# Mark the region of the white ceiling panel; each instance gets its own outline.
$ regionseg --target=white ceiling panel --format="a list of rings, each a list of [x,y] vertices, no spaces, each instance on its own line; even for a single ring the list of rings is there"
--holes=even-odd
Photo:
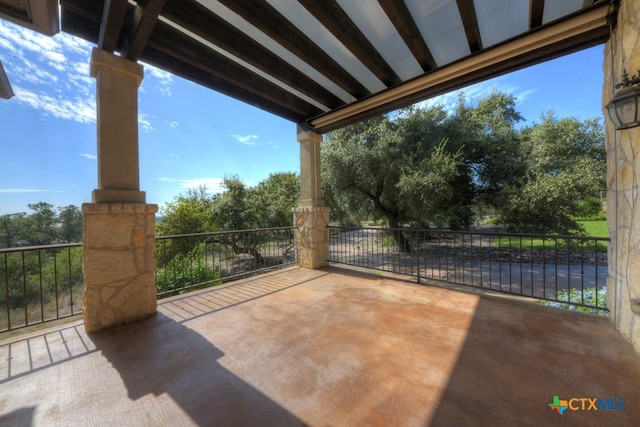
[[[356,25],[400,77],[404,80],[412,78],[422,73],[422,69],[387,16],[378,3],[370,0],[337,0],[338,3]]]
[[[406,0],[406,4],[414,19],[438,66],[442,66],[455,61],[470,54],[470,50],[458,9],[455,0],[434,0],[430,1],[418,0]]]
[[[487,48],[518,35],[526,32],[529,27],[529,0],[474,0],[474,5],[481,37],[483,48]],[[496,22],[501,23],[496,26]]]

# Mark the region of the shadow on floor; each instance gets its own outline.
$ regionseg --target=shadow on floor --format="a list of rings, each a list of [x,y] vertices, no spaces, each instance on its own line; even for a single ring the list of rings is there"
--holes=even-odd
[[[156,396],[166,394],[198,425],[252,426],[263,425],[293,426],[304,425],[300,420],[263,394],[222,366],[217,361],[225,355],[210,342],[197,333],[161,313],[144,321],[100,333],[90,335],[90,339],[111,365],[117,370],[125,385],[130,399],[137,400],[149,394]],[[148,425],[171,425],[180,419],[160,419],[149,413]]]

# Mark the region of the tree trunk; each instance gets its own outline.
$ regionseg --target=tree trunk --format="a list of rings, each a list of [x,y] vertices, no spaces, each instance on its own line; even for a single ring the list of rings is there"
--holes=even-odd
[[[264,259],[258,251],[253,247],[245,247],[239,246],[232,236],[231,243],[232,249],[235,255],[244,254],[248,254],[254,257],[258,266],[262,266],[264,263]]]
[[[411,247],[409,241],[405,237],[400,230],[392,230],[391,232],[394,240],[400,252],[405,253],[411,253]],[[397,217],[393,215],[388,215],[389,228],[396,229],[401,228]]]

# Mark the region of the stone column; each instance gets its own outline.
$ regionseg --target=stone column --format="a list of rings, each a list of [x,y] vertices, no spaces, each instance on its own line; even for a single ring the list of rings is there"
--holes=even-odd
[[[145,194],[139,187],[137,91],[143,77],[143,67],[134,62],[100,49],[93,49],[91,61],[91,76],[97,79],[97,136],[98,188],[92,192],[92,203],[84,204],[82,208],[84,216],[83,235],[83,270],[85,285],[83,296],[83,314],[86,331],[92,332],[154,314],[157,308],[155,280],[155,215],[158,206],[145,204]]]
[[[298,127],[297,138],[300,145],[300,180],[301,192],[299,206],[293,209],[296,240],[296,251],[297,263],[302,267],[316,269],[328,265],[329,246],[327,226],[329,222],[329,216],[330,208],[324,207],[321,192],[320,155],[320,145],[322,141],[322,135],[311,131],[306,131]]]
[[[607,205],[608,227],[611,240],[609,248],[609,274],[607,284],[607,305],[610,310],[610,317],[615,327],[636,349],[640,354],[640,127],[617,132],[604,109],[605,121],[608,178]],[[623,0],[620,6],[617,25],[605,47],[603,98],[603,105],[607,105],[615,93],[614,85],[620,82],[624,68],[633,76],[640,68],[640,1]]]
[[[84,217],[83,242],[83,269],[85,285],[83,296],[83,315],[86,332],[93,332],[115,325],[143,318],[156,313],[157,303],[155,280],[155,215],[158,206],[141,203],[87,203],[82,206]]]

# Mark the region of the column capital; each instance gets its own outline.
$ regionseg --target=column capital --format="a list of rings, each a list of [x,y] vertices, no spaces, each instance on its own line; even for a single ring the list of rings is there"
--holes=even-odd
[[[144,74],[144,68],[141,64],[119,56],[99,48],[93,48],[90,63],[90,73],[91,77],[97,78],[100,69],[107,68],[125,75],[128,75],[137,80],[138,87],[142,81]]]
[[[299,143],[306,142],[322,142],[323,138],[323,135],[312,130],[304,128],[300,125],[297,125],[297,139]]]

